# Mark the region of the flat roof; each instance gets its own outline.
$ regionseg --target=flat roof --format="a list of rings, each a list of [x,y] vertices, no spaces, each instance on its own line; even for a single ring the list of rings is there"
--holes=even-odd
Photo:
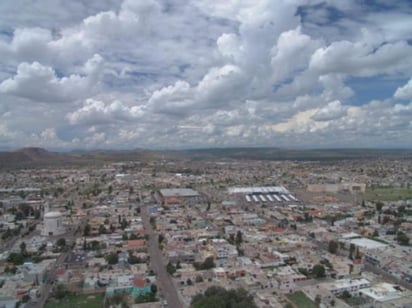
[[[383,282],[371,287],[360,290],[363,294],[369,297],[374,299],[376,301],[383,302],[400,298],[402,296],[401,292],[397,289],[395,288],[396,286],[392,284],[384,282]]]
[[[351,232],[349,233],[345,233],[341,235],[341,238],[344,239],[350,239],[357,238],[361,237],[361,235],[357,233]]]
[[[358,278],[360,279],[342,279],[334,281],[335,282],[325,284],[326,289],[332,290],[337,289],[342,289],[349,288],[355,286],[367,285],[368,287],[370,284],[370,283],[367,279],[363,278]]]
[[[235,194],[240,193],[244,194],[263,193],[282,193],[289,194],[289,192],[285,187],[281,186],[265,186],[261,187],[232,187],[228,188],[229,195],[230,194]]]
[[[370,249],[383,248],[388,247],[388,245],[383,243],[372,240],[365,238],[356,238],[358,239],[353,239],[348,242],[350,243],[363,248]]]
[[[169,189],[161,189],[159,190],[160,194],[164,197],[192,197],[199,196],[199,193],[196,191],[190,188],[173,188]]]

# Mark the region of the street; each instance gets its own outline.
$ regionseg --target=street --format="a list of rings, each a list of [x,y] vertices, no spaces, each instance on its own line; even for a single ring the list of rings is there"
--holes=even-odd
[[[156,273],[158,286],[165,299],[166,299],[169,307],[176,308],[184,307],[184,306],[180,299],[171,277],[169,275],[166,270],[166,267],[163,261],[162,254],[159,248],[158,243],[158,238],[156,233],[150,223],[150,219],[147,207],[143,207],[141,210],[141,216],[146,235],[148,236],[147,245],[148,252],[150,256],[150,261],[152,270]]]

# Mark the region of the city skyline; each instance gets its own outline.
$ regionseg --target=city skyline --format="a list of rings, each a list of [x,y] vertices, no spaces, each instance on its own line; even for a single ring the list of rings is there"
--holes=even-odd
[[[327,148],[412,148],[412,29],[412,5],[408,0],[390,4],[383,1],[314,1],[309,5],[304,1],[229,1],[221,2],[179,0],[123,1],[105,0],[96,2],[78,1],[5,2],[0,4],[0,148],[11,149],[32,146],[63,150],[78,149],[187,148],[236,147]]]

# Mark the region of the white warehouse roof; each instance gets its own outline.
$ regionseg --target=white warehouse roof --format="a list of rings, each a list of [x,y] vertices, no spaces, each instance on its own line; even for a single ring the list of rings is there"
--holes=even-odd
[[[229,194],[244,194],[263,193],[278,193],[289,194],[289,192],[285,187],[281,186],[266,186],[264,187],[232,187],[228,189]]]

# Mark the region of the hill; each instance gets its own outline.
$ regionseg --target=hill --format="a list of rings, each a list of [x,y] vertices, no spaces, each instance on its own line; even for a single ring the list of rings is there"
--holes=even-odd
[[[156,151],[142,149],[126,150],[110,150],[76,151],[63,153],[57,152],[53,152],[40,148],[31,147],[9,152],[0,152],[0,169],[32,168],[80,166],[101,165],[107,163],[113,162],[136,161],[147,162],[166,159],[167,160],[277,160],[323,161],[357,159],[379,159],[383,158],[404,159],[412,159],[412,150],[349,149],[320,149],[304,150],[272,148],[220,148],[204,149]]]

